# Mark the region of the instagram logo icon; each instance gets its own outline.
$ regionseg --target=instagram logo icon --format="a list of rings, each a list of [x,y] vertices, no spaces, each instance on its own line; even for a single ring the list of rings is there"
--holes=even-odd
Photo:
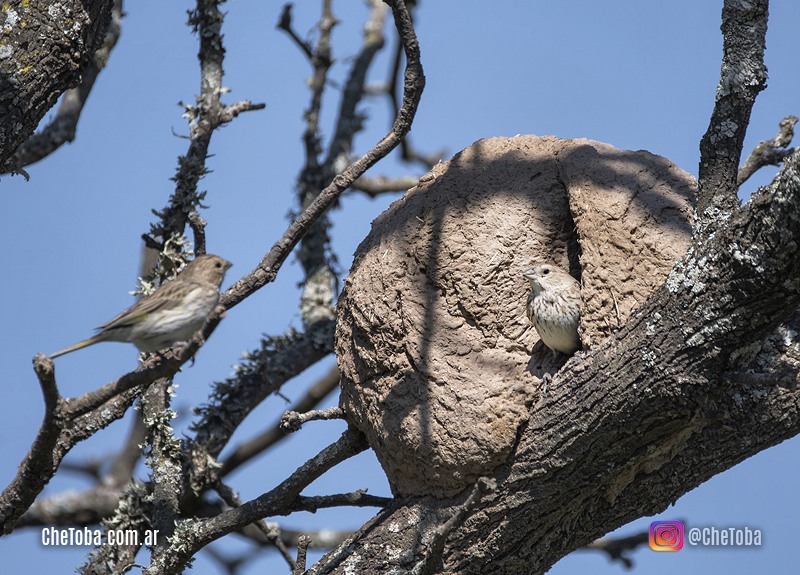
[[[682,549],[684,541],[684,524],[680,521],[655,521],[650,524],[649,533],[649,545],[652,550],[657,551],[677,551]]]

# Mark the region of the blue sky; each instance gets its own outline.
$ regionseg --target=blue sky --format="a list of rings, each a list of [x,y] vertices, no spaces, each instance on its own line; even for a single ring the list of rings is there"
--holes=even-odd
[[[4,176],[0,185],[0,246],[8,271],[0,295],[7,302],[0,355],[6,400],[0,406],[0,484],[7,485],[30,445],[42,417],[42,400],[30,361],[37,351],[49,353],[90,335],[94,328],[131,303],[140,254],[140,237],[170,194],[178,155],[185,153],[187,128],[178,101],[193,102],[199,88],[196,39],[185,24],[190,2],[139,1],[126,4],[123,34],[83,113],[75,142],[28,169],[32,181]],[[688,0],[661,2],[571,0],[563,2],[422,2],[416,22],[428,84],[410,138],[422,151],[446,150],[446,158],[483,137],[530,134],[593,138],[625,149],[645,149],[664,156],[696,176],[699,144],[712,108],[721,55],[720,2]],[[209,174],[200,184],[207,191],[208,249],[234,262],[223,288],[253,268],[287,226],[289,211],[295,209],[294,182],[302,164],[302,113],[308,102],[309,65],[285,35],[274,29],[282,4],[255,0],[234,0],[225,5],[226,86],[232,89],[226,100],[250,99],[268,104],[264,111],[245,114],[213,136]],[[787,572],[796,566],[791,535],[800,510],[796,479],[800,473],[800,441],[796,438],[752,458],[685,495],[656,519],[683,519],[694,526],[755,526],[765,533],[761,549],[685,549],[678,553],[655,553],[644,547],[633,555],[639,573]],[[260,334],[279,334],[299,325],[298,265],[291,257],[275,281],[230,312],[191,366],[176,377],[180,431],[192,421],[191,408],[205,402],[211,382],[230,376],[242,353],[256,347]],[[775,134],[780,118],[800,112],[796,23],[800,21],[800,3],[784,0],[772,2],[766,57],[770,78],[754,109],[744,150]],[[237,471],[229,480],[245,500],[269,489],[342,432],[342,422],[311,423],[269,455]],[[131,345],[103,344],[58,359],[56,375],[63,394],[78,396],[136,367],[136,351]],[[33,566],[40,572],[67,573],[82,562],[87,550],[42,548],[38,528],[0,539],[0,555],[9,572]],[[369,199],[354,193],[332,214],[334,247],[344,273],[372,221],[396,196]],[[388,495],[388,487],[374,456],[366,452],[318,480],[307,493],[320,494],[368,487],[373,494]],[[365,9],[361,2],[337,2],[333,10],[342,22],[334,31],[334,79],[342,79],[359,44]],[[367,509],[343,509],[296,515],[280,521],[290,528],[356,528],[375,512]],[[123,442],[131,419],[125,418],[70,453],[71,461],[109,457]],[[551,573],[620,573],[622,569],[597,553],[581,552],[563,559]],[[386,132],[391,112],[382,99],[364,103],[370,121],[355,142],[361,154]],[[287,405],[273,396],[248,418],[232,442],[244,441],[275,421]],[[331,359],[284,386],[283,393],[293,400],[331,365]],[[302,2],[295,7],[295,27],[303,36],[318,18],[319,2]],[[286,572],[281,560],[271,552],[248,564],[243,573]],[[88,486],[82,477],[62,472],[47,486],[47,495]],[[333,89],[324,104],[322,126],[327,139],[339,100]],[[401,176],[414,172],[390,157],[370,173]],[[233,536],[214,546],[228,556],[248,548]],[[764,169],[746,184],[745,194],[768,182],[776,170]],[[385,49],[373,70],[372,81],[385,80],[389,51]],[[193,573],[218,573],[212,561],[200,554]],[[618,530],[623,535],[647,529],[649,517]]]

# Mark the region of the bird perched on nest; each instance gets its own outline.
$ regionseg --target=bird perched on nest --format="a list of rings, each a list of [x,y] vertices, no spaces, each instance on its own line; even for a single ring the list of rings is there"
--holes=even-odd
[[[96,335],[53,354],[51,359],[103,341],[132,342],[140,351],[151,352],[191,338],[203,325],[208,317],[214,310],[219,300],[219,290],[225,274],[232,264],[217,255],[200,255],[184,267],[174,279],[163,284],[149,296],[142,299],[100,327]]]
[[[545,345],[553,351],[570,355],[580,348],[580,340],[578,332],[581,300],[579,282],[563,269],[551,264],[539,264],[522,273],[530,281],[531,291],[527,301],[527,315]]]

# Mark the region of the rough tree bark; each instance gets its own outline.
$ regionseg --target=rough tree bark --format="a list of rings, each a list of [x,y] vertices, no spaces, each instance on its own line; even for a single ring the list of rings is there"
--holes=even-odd
[[[83,72],[102,43],[110,20],[113,0],[60,0],[56,1],[11,1],[0,13],[0,22],[3,32],[3,40],[0,46],[0,167],[4,165],[20,144],[31,135],[44,115],[64,91],[77,85]]]

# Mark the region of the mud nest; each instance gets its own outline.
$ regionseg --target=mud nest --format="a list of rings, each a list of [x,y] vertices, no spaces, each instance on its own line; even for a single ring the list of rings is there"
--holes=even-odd
[[[664,279],[690,242],[694,179],[667,160],[644,151],[624,151],[596,141],[520,136],[481,140],[434,169],[373,222],[371,233],[360,245],[339,302],[336,338],[337,356],[342,375],[341,403],[351,423],[366,433],[396,495],[452,496],[507,462],[519,433],[539,393],[541,378],[564,362],[541,345],[524,312],[529,287],[521,273],[536,261],[552,262],[570,271],[582,284],[582,338],[585,350],[609,337]]]

